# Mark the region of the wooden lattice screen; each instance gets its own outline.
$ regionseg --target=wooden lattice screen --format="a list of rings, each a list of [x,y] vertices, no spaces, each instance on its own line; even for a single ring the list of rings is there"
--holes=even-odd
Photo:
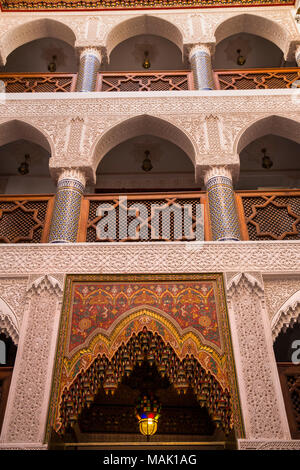
[[[101,241],[121,241],[125,242],[136,241],[182,241],[196,239],[196,229],[198,235],[203,229],[203,221],[198,217],[202,209],[203,211],[202,215],[206,218],[207,216],[205,209],[206,200],[205,193],[188,193],[186,194],[150,195],[143,194],[135,195],[127,195],[124,201],[124,196],[114,195],[98,195],[86,196],[82,202],[80,224],[78,241],[94,242]],[[97,235],[97,224],[107,215],[107,211],[102,213],[102,215],[97,215],[97,211],[102,207],[104,211],[107,204],[114,209],[116,214],[115,225],[116,226],[115,235],[109,238],[100,238]],[[163,230],[161,215],[158,217],[159,210],[154,209],[158,206],[165,209],[170,209],[170,223],[167,229]],[[186,209],[191,214],[193,238],[185,237],[187,230],[182,226],[184,219],[184,214],[187,214]],[[138,228],[138,232],[136,237],[126,235],[126,230],[134,220],[142,220],[141,228]],[[209,239],[209,225],[205,218],[204,223],[204,235],[205,239]],[[124,216],[127,207],[129,212]],[[139,212],[139,206],[142,206],[141,212]]]
[[[105,92],[122,91],[163,91],[186,90],[193,89],[193,81],[191,71],[171,72],[125,72],[103,73],[99,73],[98,77],[96,90]]]
[[[291,363],[277,363],[278,369],[285,405],[292,438],[296,439],[300,439],[300,365],[295,365]]]
[[[229,70],[215,71],[214,76],[216,89],[226,90],[233,89],[231,90],[248,89],[272,89],[291,88],[294,82],[300,79],[300,72],[299,68],[281,68],[279,69],[260,69],[238,70]]]
[[[243,239],[248,240],[295,240],[300,239],[300,191],[277,191],[263,192],[259,191],[237,192],[236,196],[238,209],[239,210]]]
[[[54,200],[54,196],[25,196],[21,197],[13,196],[0,196],[0,243],[39,243],[47,241],[50,223]]]
[[[66,74],[62,73],[48,74],[25,74],[20,73],[8,74],[2,73],[0,75],[0,79],[4,84],[6,93],[21,93],[25,92],[29,93],[38,92],[70,92],[75,91],[75,87],[77,74]],[[2,88],[0,91],[3,92]]]

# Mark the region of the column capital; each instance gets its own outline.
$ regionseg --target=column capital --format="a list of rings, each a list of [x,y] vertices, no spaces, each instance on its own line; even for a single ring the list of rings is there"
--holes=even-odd
[[[58,174],[58,182],[59,184],[62,180],[71,179],[80,183],[84,186],[85,186],[87,181],[87,177],[84,171],[80,169],[76,168],[61,168]]]
[[[215,45],[210,43],[198,43],[191,45],[189,51],[189,60],[191,60],[192,56],[199,52],[205,53],[206,54],[210,56],[213,55],[215,47]]]
[[[91,55],[95,56],[101,65],[102,58],[103,56],[101,47],[93,46],[80,46],[82,47],[78,47],[77,50],[79,55],[79,59],[82,60],[84,56]]]

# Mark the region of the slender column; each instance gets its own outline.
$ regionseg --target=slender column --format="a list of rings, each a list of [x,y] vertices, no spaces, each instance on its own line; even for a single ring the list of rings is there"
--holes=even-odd
[[[211,54],[210,48],[204,44],[197,44],[192,47],[189,54],[189,58],[194,78],[194,85],[197,90],[209,90],[214,89],[214,83],[212,71]]]
[[[298,45],[296,46],[295,55],[295,59],[298,67],[300,67],[300,45]]]
[[[236,206],[235,201],[231,174],[229,170],[224,167],[213,167],[207,171],[204,177],[205,186],[208,194],[209,210],[211,225],[213,240],[220,241],[236,241],[240,240],[240,232]]]
[[[49,243],[71,243],[76,242],[80,212],[81,202],[83,192],[84,192],[86,180],[84,174],[77,170],[65,170],[60,176],[58,182],[54,208],[49,238]]]
[[[78,74],[76,89],[81,92],[90,92],[95,90],[96,84],[97,74],[100,68],[101,62],[101,56],[99,50],[96,48],[85,48],[80,55],[80,64]]]

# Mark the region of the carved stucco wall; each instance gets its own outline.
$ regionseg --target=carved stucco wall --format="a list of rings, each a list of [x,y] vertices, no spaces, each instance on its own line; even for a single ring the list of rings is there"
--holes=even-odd
[[[25,303],[23,302],[24,315],[21,329],[17,355],[1,435],[0,444],[6,442],[5,448],[43,448],[44,432],[48,409],[48,403],[51,386],[51,382],[62,297],[62,291],[61,276],[42,275],[38,277],[34,275],[29,277],[26,289]]]
[[[170,12],[166,11],[146,13],[152,18],[167,21],[162,28],[158,22],[152,24],[151,30],[156,34],[161,34],[176,43],[182,39],[183,44],[188,45],[199,42],[212,44],[216,42],[216,35],[218,41],[233,34],[237,31],[249,29],[249,32],[263,32],[264,37],[276,43],[283,51],[286,57],[294,53],[295,43],[298,39],[298,28],[293,16],[293,8],[286,8],[254,7],[241,10],[237,8],[200,11],[195,10]],[[2,12],[0,16],[0,49],[2,58],[4,62],[8,53],[19,45],[32,39],[34,29],[35,35],[53,34],[52,27],[45,25],[44,20],[54,20],[58,22],[56,26],[59,37],[72,45],[74,41],[76,47],[97,46],[104,50],[104,55],[107,46],[109,52],[114,45],[131,36],[133,29],[140,33],[140,17],[145,17],[145,12],[124,12],[120,13],[98,12],[77,14],[67,13],[17,13],[11,14]],[[28,24],[33,21],[38,22],[33,26]],[[130,22],[124,24],[126,20]],[[138,21],[134,22],[137,17]]]
[[[269,122],[267,128],[268,133],[273,125],[275,134],[278,127],[282,128],[292,122],[293,126],[288,126],[287,135],[296,141],[299,137],[299,121],[298,101],[294,90],[260,90],[260,93],[242,92],[211,92],[208,97],[207,92],[176,92],[176,96],[163,92],[147,92],[147,96],[136,93],[118,93],[117,98],[110,93],[78,94],[65,94],[59,98],[49,94],[25,96],[17,100],[12,93],[0,104],[1,115],[0,124],[12,120],[18,120],[30,124],[33,128],[27,127],[27,139],[35,141],[47,140],[52,153],[50,164],[52,175],[56,178],[61,168],[78,168],[85,171],[89,180],[94,181],[97,164],[102,155],[100,151],[102,144],[101,137],[112,135],[118,143],[138,134],[140,127],[136,119],[137,126],[134,131],[130,125],[126,131],[126,121],[140,116],[142,122],[146,115],[159,118],[160,133],[168,136],[175,127],[172,139],[176,144],[185,149],[194,161],[197,178],[201,179],[205,168],[214,165],[227,165],[237,178],[239,170],[238,146],[244,133],[248,130],[246,142],[260,136],[260,126],[255,124],[266,118],[274,115],[288,118],[284,120],[278,119]],[[3,131],[1,135],[7,139],[7,133]],[[15,133],[11,125],[12,139]],[[103,148],[110,144],[106,142]]]

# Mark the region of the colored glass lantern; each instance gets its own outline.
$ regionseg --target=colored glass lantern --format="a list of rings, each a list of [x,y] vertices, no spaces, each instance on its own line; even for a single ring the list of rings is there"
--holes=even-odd
[[[160,406],[156,398],[144,395],[140,401],[136,408],[136,414],[139,424],[139,428],[140,432],[148,438],[156,433],[158,424],[158,420],[160,416]]]

